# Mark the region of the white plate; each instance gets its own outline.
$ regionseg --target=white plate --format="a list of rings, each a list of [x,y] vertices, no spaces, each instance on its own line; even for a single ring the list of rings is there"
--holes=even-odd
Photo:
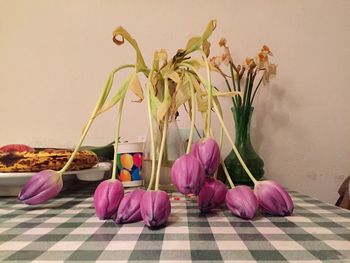
[[[21,188],[32,176],[36,174],[36,172],[25,172],[21,173],[0,173],[0,196],[16,196]],[[77,171],[69,171],[65,172],[63,177],[64,181],[68,181],[74,179],[75,175],[79,180],[90,181],[96,181],[101,180],[104,176],[105,171],[111,170],[109,163],[98,163],[94,168]]]

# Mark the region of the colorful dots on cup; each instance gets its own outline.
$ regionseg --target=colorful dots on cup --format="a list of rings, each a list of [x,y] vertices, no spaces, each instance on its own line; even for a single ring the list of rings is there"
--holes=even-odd
[[[136,167],[140,168],[142,164],[142,155],[139,153],[135,153],[133,156],[133,162]]]
[[[134,162],[133,164],[133,156],[130,154],[122,154],[120,157],[121,164],[124,169],[126,169],[131,170],[133,166]]]
[[[141,180],[140,177],[140,172],[139,168],[137,168],[133,171],[131,177],[132,175],[132,180],[134,181]]]
[[[124,169],[120,171],[119,177],[120,181],[131,181],[131,176],[129,171]]]

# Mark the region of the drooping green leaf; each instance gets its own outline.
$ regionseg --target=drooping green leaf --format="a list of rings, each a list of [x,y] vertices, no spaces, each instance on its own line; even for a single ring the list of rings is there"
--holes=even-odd
[[[190,39],[188,41],[185,49],[189,52],[188,53],[192,52],[192,51],[197,49],[200,48],[201,44],[201,37],[199,36],[195,37],[193,37]]]
[[[113,42],[118,45],[120,45],[124,44],[124,39],[126,39],[135,50],[136,52],[136,64],[135,62],[136,68],[136,72],[143,72],[146,76],[149,74],[149,70],[144,60],[138,45],[136,41],[124,28],[120,26],[113,31]],[[118,37],[122,37],[119,40]]]
[[[211,35],[215,29],[216,27],[216,20],[212,20],[208,23],[207,27],[202,36],[203,41],[207,40]]]
[[[177,85],[175,90],[174,103],[173,101],[174,107],[172,110],[173,112],[172,111],[173,114],[177,111],[179,107],[187,102],[191,97],[191,90],[189,89],[193,88],[191,85],[190,78],[189,78],[186,73],[185,80],[186,81],[180,81]]]
[[[114,75],[115,74],[111,73],[108,78],[103,91],[101,97],[101,99],[97,108],[99,111],[102,108],[105,102],[106,101],[111,89],[113,84]]]
[[[212,94],[213,96],[228,97],[241,96],[242,98],[242,92],[235,91],[225,92],[221,92],[213,89],[213,93]]]
[[[166,50],[162,49],[159,51],[155,51],[154,54],[153,65],[152,69],[155,71],[159,71],[159,70],[160,64],[159,66],[160,61],[162,61],[164,62],[162,66],[166,65],[167,63],[167,54]]]
[[[186,46],[186,50],[185,54],[188,54],[192,52],[201,48],[204,42],[208,40],[214,30],[215,30],[216,26],[216,20],[211,20],[207,26],[204,32],[201,37],[194,37],[189,40]]]
[[[212,98],[214,102],[217,106],[219,112],[218,112],[221,117],[222,115],[222,109],[220,103],[218,99],[218,97],[214,97]]]
[[[186,64],[191,66],[198,70],[202,67],[203,67],[204,64],[200,61],[197,59],[187,59],[185,63],[181,63],[186,67]]]
[[[136,72],[132,74],[129,85],[129,89],[140,99],[136,102],[141,102],[144,98],[143,90],[137,74]]]
[[[152,70],[148,78],[147,82],[146,87],[149,91],[150,100],[151,114],[154,119],[158,118],[157,117],[157,110],[159,107],[161,103],[157,97],[155,95],[154,87],[152,82],[152,78],[153,80],[155,76],[154,75]]]
[[[163,100],[157,110],[157,121],[160,122],[164,117],[167,113],[171,105],[172,99],[169,90],[169,86],[168,79],[165,79],[164,82],[164,95]]]
[[[204,113],[207,111],[208,107],[208,102],[207,97],[197,93],[196,95],[197,103],[197,107],[199,112]]]
[[[203,51],[207,57],[209,57],[210,51],[210,47],[211,45],[209,41],[205,40],[204,39],[202,46]]]
[[[97,112],[97,116],[107,111],[119,102],[121,98],[123,98],[128,89],[131,78],[132,75],[130,75],[122,84],[118,89],[116,93],[111,99],[111,100],[105,103]]]

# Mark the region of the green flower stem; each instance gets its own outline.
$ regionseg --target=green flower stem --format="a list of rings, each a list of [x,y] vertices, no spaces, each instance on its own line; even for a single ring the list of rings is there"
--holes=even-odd
[[[231,189],[235,188],[235,186],[230,176],[226,166],[222,158],[221,159],[221,163],[223,170],[231,188]]]
[[[252,105],[257,92],[259,87],[260,87],[261,84],[263,79],[263,76],[262,76],[255,89],[251,100],[250,103],[250,105]]]
[[[223,160],[222,155],[221,157],[220,162],[222,166],[223,170],[231,188],[231,189],[235,187],[235,186],[230,176],[226,166]],[[221,152],[223,140],[223,129],[221,126],[220,131],[220,136],[219,140],[220,154]],[[217,176],[217,171],[214,176],[215,180]],[[213,133],[211,129],[211,134],[213,138]]]
[[[236,91],[240,91],[236,88],[235,80],[235,76],[233,70],[232,64],[230,62],[229,66],[232,80],[233,87],[235,92]],[[241,105],[241,97],[237,98],[232,98],[235,108],[236,107]]]
[[[191,124],[189,137],[187,147],[186,154],[188,154],[190,153],[193,139],[193,136],[195,124],[195,118],[196,114],[195,103],[195,99],[194,88],[191,84],[190,86],[191,94],[191,103],[192,107],[191,116]]]
[[[162,135],[161,146],[159,154],[156,177],[155,190],[158,191],[159,187],[160,176],[160,172],[162,160],[164,149],[165,144],[166,140],[166,136],[168,123],[168,114],[166,114],[164,118],[164,122]],[[167,84],[167,79],[166,82]]]
[[[121,119],[124,101],[125,99],[126,92],[125,91],[119,103],[119,107],[118,111],[117,120],[116,130],[114,148],[114,155],[113,162],[112,175],[112,179],[114,180],[116,179],[117,169],[117,165],[118,149],[119,139],[120,129]]]
[[[209,137],[211,124],[211,117],[212,99],[212,93],[211,78],[209,62],[207,57],[203,50],[200,50],[200,51],[205,62],[206,70],[207,74],[208,88],[208,104],[207,117],[206,136],[207,137]]]
[[[151,141],[151,155],[152,163],[151,174],[149,184],[147,188],[147,191],[150,191],[152,187],[154,179],[156,158],[155,155],[154,135],[153,131],[153,127],[151,109],[151,91],[150,89],[152,88],[151,84],[151,80],[153,73],[153,71],[152,70],[147,81],[147,89],[148,93],[147,102],[148,113],[149,125],[149,129]]]
[[[251,173],[250,171],[244,162],[232,139],[228,131],[220,114],[218,114],[219,111],[218,106],[217,106],[215,101],[213,101],[213,105],[217,116],[221,126],[223,128],[224,132],[228,139],[230,143],[233,150],[241,164],[244,169],[249,177],[255,185],[257,182],[257,181]]]
[[[93,111],[87,123],[84,128],[82,135],[72,154],[62,169],[57,172],[62,174],[67,170],[74,159],[82,144],[93,122],[96,117],[97,113],[104,103],[107,98],[111,88],[112,84],[109,77],[107,82]],[[110,75],[114,75],[115,74],[122,69],[134,67],[134,65],[128,64],[127,65],[123,65],[113,70]]]

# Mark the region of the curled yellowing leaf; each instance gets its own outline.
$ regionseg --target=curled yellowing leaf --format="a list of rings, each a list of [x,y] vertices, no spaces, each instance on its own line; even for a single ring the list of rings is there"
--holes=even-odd
[[[136,71],[145,73],[147,75],[149,74],[149,70],[147,66],[146,65],[138,45],[136,41],[124,28],[120,26],[113,31],[113,42],[118,45],[122,45],[124,43],[124,39],[126,39],[135,50],[136,52]],[[121,39],[118,38],[122,37],[121,38]]]

